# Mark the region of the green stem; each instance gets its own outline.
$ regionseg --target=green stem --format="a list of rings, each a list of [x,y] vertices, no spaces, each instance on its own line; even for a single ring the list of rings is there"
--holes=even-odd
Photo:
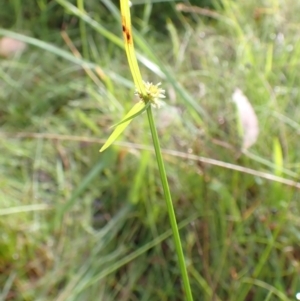
[[[147,110],[148,119],[152,136],[154,146],[160,175],[164,192],[165,199],[169,216],[171,226],[173,234],[175,246],[176,250],[184,287],[185,292],[187,301],[193,301],[193,299],[190,285],[186,266],[183,252],[179,233],[175,214],[170,192],[163,160],[161,151],[157,132],[152,112],[151,106],[149,106]]]
[[[85,22],[81,19],[79,21],[80,31],[82,46],[82,51],[84,59],[88,60],[89,59],[88,54],[88,49],[89,45],[88,44],[86,26]],[[84,0],[77,0],[77,6],[80,12],[83,14],[85,13],[84,6]]]

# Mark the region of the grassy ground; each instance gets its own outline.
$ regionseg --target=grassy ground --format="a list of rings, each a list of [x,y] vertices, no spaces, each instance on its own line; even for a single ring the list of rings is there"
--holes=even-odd
[[[183,300],[178,269],[161,188],[145,116],[136,119],[122,137],[122,142],[99,155],[98,150],[111,131],[110,126],[118,121],[134,102],[134,89],[122,44],[118,7],[108,1],[98,8],[96,1],[87,3],[86,14],[81,8],[81,1],[39,1],[32,7],[19,0],[12,0],[1,13],[3,24],[9,31],[0,28],[0,34],[20,39],[28,43],[28,49],[21,55],[1,60],[0,155],[0,216],[0,300],[106,300]],[[229,300],[234,301],[293,300],[300,289],[299,204],[299,151],[300,146],[299,65],[300,42],[298,13],[300,6],[297,1],[235,1],[223,0],[211,18],[198,11],[184,14],[177,12],[177,21],[167,20],[162,29],[151,14],[152,5],[146,5],[134,17],[136,28],[135,39],[144,78],[154,82],[161,81],[167,93],[166,107],[155,112],[164,149],[167,168],[195,300]],[[256,145],[241,155],[237,118],[231,96],[236,87],[242,89],[253,105],[260,123],[260,135]],[[207,162],[206,158],[220,160],[216,162]]]

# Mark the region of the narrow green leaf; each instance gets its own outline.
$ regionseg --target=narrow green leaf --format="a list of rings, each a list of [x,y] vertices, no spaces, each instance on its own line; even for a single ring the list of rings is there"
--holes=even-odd
[[[102,152],[110,146],[118,137],[125,129],[130,123],[134,117],[140,114],[143,110],[146,105],[143,101],[139,101],[139,102],[132,107],[132,108],[125,116],[121,121],[107,140],[100,150],[100,152]]]
[[[279,140],[277,137],[273,139],[273,159],[275,167],[274,169],[274,173],[278,176],[282,176],[283,162],[283,154],[281,145]]]
[[[126,116],[119,122],[116,124],[110,127],[113,128],[114,128],[126,122],[131,120],[139,115],[145,111],[149,107],[150,103],[149,101],[141,110],[127,118],[125,118]]]

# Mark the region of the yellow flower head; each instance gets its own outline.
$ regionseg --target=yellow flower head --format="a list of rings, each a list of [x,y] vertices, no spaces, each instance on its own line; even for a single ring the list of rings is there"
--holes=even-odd
[[[152,106],[153,106],[156,108],[160,108],[160,107],[163,103],[160,99],[166,98],[165,97],[165,90],[164,90],[158,87],[162,84],[160,83],[159,83],[155,85],[149,82],[143,82],[146,92],[146,94],[142,94],[138,91],[137,90],[135,94],[146,103],[150,102]]]

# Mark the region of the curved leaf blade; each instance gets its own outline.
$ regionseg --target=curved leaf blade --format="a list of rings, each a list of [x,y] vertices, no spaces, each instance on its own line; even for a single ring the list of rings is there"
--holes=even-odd
[[[145,111],[146,111],[150,104],[150,102],[148,102],[141,110],[127,118],[126,117],[126,116],[119,122],[116,124],[110,127],[113,128],[114,128],[132,119],[133,119],[144,112]]]
[[[146,105],[143,101],[139,101],[138,103],[134,105],[131,109],[124,117],[117,126],[113,132],[109,137],[105,143],[100,150],[100,152],[102,152],[110,146],[118,137],[125,129],[130,123],[134,117],[135,117],[144,111],[144,109]]]

